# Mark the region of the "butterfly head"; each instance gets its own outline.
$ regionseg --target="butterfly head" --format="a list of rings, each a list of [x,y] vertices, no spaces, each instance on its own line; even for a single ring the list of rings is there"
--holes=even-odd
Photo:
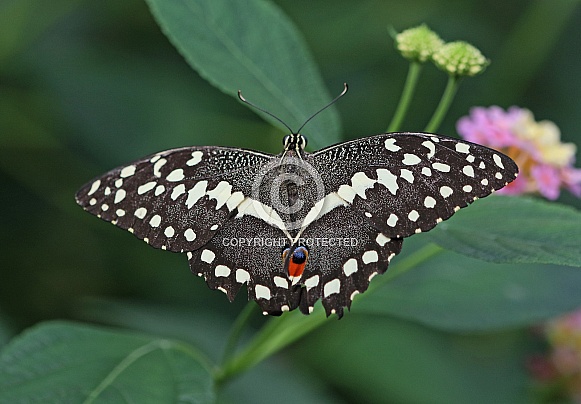
[[[283,139],[284,152],[292,151],[296,151],[299,155],[305,148],[307,144],[307,138],[299,133],[292,133],[285,136]]]

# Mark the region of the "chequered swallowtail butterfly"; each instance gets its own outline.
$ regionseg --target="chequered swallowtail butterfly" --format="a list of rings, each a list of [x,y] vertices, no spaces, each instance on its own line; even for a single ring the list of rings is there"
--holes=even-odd
[[[516,178],[519,169],[510,158],[498,152],[476,144],[434,134],[405,132],[383,134],[337,144],[312,153],[305,152],[306,138],[295,132],[285,137],[283,151],[279,156],[230,147],[187,147],[160,152],[113,170],[83,186],[76,195],[77,203],[87,211],[130,232],[154,247],[187,254],[191,271],[205,279],[210,288],[222,290],[232,301],[243,284],[247,285],[249,299],[256,300],[266,314],[278,315],[298,307],[305,314],[312,312],[315,302],[320,298],[328,316],[334,312],[340,317],[356,295],[365,291],[373,277],[386,271],[389,261],[400,252],[404,238],[430,229],[473,201],[503,187]]]

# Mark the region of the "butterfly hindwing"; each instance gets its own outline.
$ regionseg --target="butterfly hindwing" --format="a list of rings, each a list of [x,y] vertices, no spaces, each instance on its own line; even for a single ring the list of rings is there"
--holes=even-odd
[[[222,226],[220,230],[203,248],[188,254],[190,267],[195,274],[204,277],[210,288],[222,290],[232,301],[242,285],[247,284],[249,300],[256,300],[264,312],[271,313],[281,313],[286,304],[286,310],[291,310],[297,307],[299,297],[295,297],[298,288],[293,288],[284,269],[284,264],[281,254],[283,247],[288,244],[288,240],[282,231],[253,216],[245,215],[234,217]]]
[[[336,313],[340,318],[343,313],[343,307],[349,307],[355,295],[366,291],[371,280],[374,276],[385,272],[391,259],[401,251],[402,238],[390,239],[380,232],[367,217],[346,206],[340,206],[310,225],[299,242],[307,245],[311,259],[306,266],[302,281],[305,286],[305,295],[301,301],[301,310],[307,314],[311,311],[316,301],[321,299],[327,314]]]

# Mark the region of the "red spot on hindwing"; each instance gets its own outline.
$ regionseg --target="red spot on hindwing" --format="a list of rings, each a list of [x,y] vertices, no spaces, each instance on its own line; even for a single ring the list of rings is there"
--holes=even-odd
[[[299,246],[294,249],[288,261],[288,273],[289,277],[294,278],[299,278],[303,273],[308,260],[308,252],[305,247]]]

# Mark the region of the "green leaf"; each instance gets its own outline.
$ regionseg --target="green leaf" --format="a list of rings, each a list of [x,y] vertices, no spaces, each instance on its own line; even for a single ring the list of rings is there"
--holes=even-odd
[[[352,313],[387,314],[414,321],[439,329],[467,332],[478,332],[533,325],[581,306],[581,294],[577,292],[581,281],[581,272],[577,268],[549,265],[497,264],[474,259],[442,249],[439,254],[368,293],[362,295],[353,302]],[[402,258],[396,257],[392,262],[394,271]],[[414,256],[405,247],[402,255]],[[372,284],[381,281],[382,277],[377,277]]]
[[[8,345],[0,354],[0,402],[54,402],[89,403],[96,402],[119,403],[172,403],[176,402],[203,403],[214,401],[213,382],[209,367],[203,358],[191,347],[183,343],[124,332],[113,331],[95,327],[61,322],[52,322],[39,325],[26,332]]]
[[[293,354],[297,361],[313,369],[316,374],[341,391],[343,397],[353,402],[380,403],[530,403],[529,381],[525,366],[527,354],[531,351],[531,335],[523,331],[506,332],[481,335],[458,335],[435,330],[385,316],[353,315],[330,323],[296,345]]]
[[[489,261],[503,263],[541,263],[574,266],[581,267],[581,212],[565,206],[524,197],[505,197],[495,196],[479,201],[469,208],[459,213],[450,220],[439,224],[430,234],[433,241],[445,248],[473,257]]]
[[[303,38],[289,18],[272,3],[262,0],[173,0],[147,0],[153,14],[164,32],[189,63],[201,76],[226,93],[235,95],[240,89],[247,99],[263,107],[286,122],[290,127],[296,129],[311,115],[330,101],[330,97],[324,86],[318,70]],[[309,123],[307,134],[313,135],[309,138],[312,146],[321,147],[339,140],[340,125],[337,112],[331,108]],[[263,114],[269,121],[282,128],[280,123]],[[337,93],[342,89],[339,84],[336,89]]]

